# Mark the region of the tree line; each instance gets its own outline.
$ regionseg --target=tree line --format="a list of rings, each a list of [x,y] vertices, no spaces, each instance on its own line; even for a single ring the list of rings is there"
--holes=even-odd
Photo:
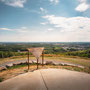
[[[42,44],[38,43],[37,44],[35,43],[27,44],[29,43],[25,44],[25,43],[23,44],[19,43],[21,44],[17,43],[19,44],[15,43],[10,44],[12,43],[8,43],[6,44],[1,44],[0,47],[0,58],[5,58],[14,56],[27,55],[27,48],[30,47],[28,48],[35,47],[45,47],[44,53],[47,54],[51,54],[62,55],[73,56],[86,57],[90,58],[90,49],[88,48],[90,48],[89,44],[85,45],[88,46],[86,48],[88,49],[79,50],[76,48],[72,48],[74,46],[75,46],[75,43],[74,45],[72,44],[68,45],[66,44],[62,44],[64,45],[62,46],[72,47],[67,49],[64,49],[63,47],[62,48],[60,44],[50,43],[40,43]],[[77,45],[81,46],[79,45],[81,44],[76,44],[76,46],[77,48],[78,46]]]
[[[49,49],[51,50],[47,49],[43,52],[46,54],[52,54],[61,55],[74,56],[85,57],[90,58],[90,49],[88,50],[72,51],[67,51],[61,48],[62,49]],[[5,58],[15,56],[21,56],[29,54],[26,52],[22,53],[24,52],[20,52],[6,51],[0,51],[0,58]],[[31,53],[30,52],[30,54],[31,54]]]

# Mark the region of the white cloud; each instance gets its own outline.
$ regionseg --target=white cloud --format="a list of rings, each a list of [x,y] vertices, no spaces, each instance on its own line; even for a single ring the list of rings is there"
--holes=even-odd
[[[40,10],[43,11],[44,11],[44,8],[40,7]]]
[[[48,31],[53,31],[54,29],[53,28],[49,28]]]
[[[84,2],[87,2],[87,0],[77,0],[82,3]]]
[[[18,29],[12,29],[15,31],[21,33],[25,33],[29,31],[27,27],[22,27]]]
[[[68,18],[64,17],[57,17],[53,15],[47,15],[42,17],[45,18],[49,21],[49,23],[54,25],[54,27],[58,27],[68,32],[69,31],[73,31],[86,30],[90,30],[90,18],[86,17],[72,17]]]
[[[52,3],[57,4],[59,3],[59,0],[48,0]]]
[[[45,25],[49,22],[43,22],[39,24]]]
[[[0,28],[0,30],[1,30],[4,31],[2,30],[9,31],[17,31],[15,32],[25,33],[29,31],[30,30],[26,27],[23,27],[16,29],[4,28]]]
[[[78,5],[75,10],[78,11],[83,12],[87,10],[90,6],[90,5],[89,5],[85,3],[82,3]]]
[[[40,6],[40,11],[44,13],[45,13],[49,12],[45,9],[41,7]]]
[[[86,41],[84,40],[89,41],[90,41],[89,38],[90,40],[90,18],[86,17],[68,17],[70,18],[64,17],[57,17],[53,15],[45,15],[47,16],[43,16],[43,18],[47,19],[51,25],[52,24],[56,29],[54,30],[59,30],[58,33],[60,31],[59,35],[60,33],[60,37],[65,38],[65,40],[80,41]],[[67,37],[69,38],[66,38]]]
[[[0,30],[11,31],[13,31],[11,29],[7,28],[0,28]]]
[[[24,6],[24,2],[25,4],[27,0],[0,0],[0,1],[5,3],[5,4],[10,6],[23,8]]]
[[[87,3],[87,0],[77,0],[81,3],[74,9],[77,11],[82,12],[86,11],[89,7],[90,9],[90,4]]]

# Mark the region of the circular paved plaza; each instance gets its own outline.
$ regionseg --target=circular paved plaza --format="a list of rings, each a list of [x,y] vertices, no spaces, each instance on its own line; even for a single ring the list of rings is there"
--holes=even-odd
[[[17,76],[11,79],[9,79],[0,83],[0,90],[90,90],[90,74],[83,73],[79,72],[66,70],[62,69],[40,69],[42,70],[37,70],[33,72],[28,72],[28,73]]]

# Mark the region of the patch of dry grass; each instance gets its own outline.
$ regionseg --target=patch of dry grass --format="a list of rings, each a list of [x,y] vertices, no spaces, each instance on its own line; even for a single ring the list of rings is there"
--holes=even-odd
[[[19,66],[18,64],[18,66],[11,68],[8,69],[4,71],[0,72],[0,77],[2,82],[3,81],[9,79],[18,75],[23,74],[27,72],[28,72],[27,67],[26,65]],[[86,68],[87,69],[77,68],[79,67],[65,66],[49,65],[44,65],[42,68],[42,65],[39,65],[39,69],[44,69],[53,68],[62,69],[66,69],[75,71],[84,72],[90,73],[90,70]],[[37,66],[35,65],[30,65],[30,69],[29,72],[31,72],[35,70],[36,70]]]
[[[88,59],[82,58],[78,58],[66,57],[47,57],[44,59],[50,60],[54,60],[64,62],[70,63],[77,64],[87,67],[90,67],[90,59],[86,60]]]
[[[77,71],[81,72],[85,72],[90,73],[90,59],[88,58],[89,59],[85,58],[75,57],[71,57],[57,56],[45,56],[45,60],[52,60],[64,62],[76,64],[77,64],[87,67],[85,69],[77,68],[79,67],[66,66],[62,66],[48,65],[44,65],[44,66],[43,68],[40,64],[39,66],[39,69],[44,68],[42,69],[47,68],[54,68],[65,69]],[[27,71],[27,66],[23,65],[25,66],[21,66],[13,67],[4,71],[0,72],[0,81],[6,80],[10,78],[14,77],[23,73],[26,73]],[[6,62],[14,61],[19,60],[24,60],[28,58],[25,56],[14,56],[16,57],[6,58],[0,59],[0,64],[2,64]],[[36,65],[31,65],[30,67],[30,71],[32,71],[36,69]],[[30,56],[30,60],[35,60],[35,57]]]

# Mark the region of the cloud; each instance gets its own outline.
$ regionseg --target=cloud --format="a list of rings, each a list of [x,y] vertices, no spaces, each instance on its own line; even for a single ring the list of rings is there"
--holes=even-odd
[[[39,24],[45,25],[49,23],[47,22],[43,22]]]
[[[40,10],[43,11],[44,11],[44,8],[40,7]]]
[[[53,31],[54,29],[53,28],[49,28],[48,31]]]
[[[14,7],[18,7],[23,8],[24,6],[24,2],[25,4],[27,0],[0,0],[2,2],[6,4],[7,5]]]
[[[87,0],[77,0],[81,3],[74,9],[77,11],[82,12],[86,11],[89,7],[90,9],[90,4],[87,3]]]
[[[0,28],[0,30],[11,31],[13,31],[11,29],[7,28]]]
[[[40,10],[42,13],[46,13],[49,12],[45,9],[41,7],[40,6]]]
[[[48,0],[52,3],[57,4],[59,3],[59,0]]]
[[[82,3],[84,2],[87,2],[87,0],[77,0]]]
[[[48,23],[52,25],[53,25],[54,29],[54,35],[56,31],[57,32],[56,36],[57,38],[58,36],[57,41],[90,41],[90,18],[86,17],[62,17],[58,16],[58,17],[54,15],[47,15],[42,17],[47,20],[48,20]]]
[[[84,30],[90,31],[90,18],[86,17],[69,17],[71,18],[63,17],[57,17],[53,15],[47,15],[42,17],[48,20],[50,24],[54,25],[54,27],[59,28],[63,31],[65,32],[69,32],[72,31],[70,32],[74,31],[72,32],[81,31],[79,30],[86,31]]]
[[[0,28],[0,30],[1,30],[4,31],[2,30],[7,31],[14,31],[22,33],[25,33],[29,31],[30,30],[26,27],[23,27],[16,29],[4,28]]]
[[[82,4],[78,5],[78,8],[77,6],[75,10],[81,12],[83,12],[87,10],[90,6],[90,5],[89,5],[85,3],[80,3]]]
[[[25,33],[29,31],[27,27],[22,27],[18,29],[13,29],[16,30],[17,32],[24,33]]]

